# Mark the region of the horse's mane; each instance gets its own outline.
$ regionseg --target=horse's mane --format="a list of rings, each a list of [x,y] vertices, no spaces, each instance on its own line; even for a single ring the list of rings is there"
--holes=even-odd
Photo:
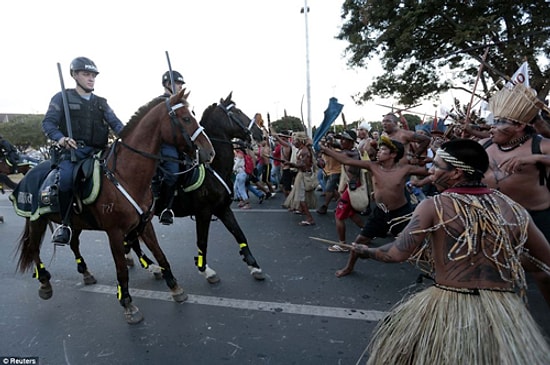
[[[217,106],[217,104],[215,103],[213,103],[205,109],[202,115],[200,123],[204,127],[206,128],[208,126],[205,126],[203,122],[208,121],[211,114],[212,114]]]
[[[152,100],[138,109],[130,119],[128,123],[124,127],[119,134],[120,138],[125,138],[135,127],[142,118],[153,108],[157,105],[164,101],[166,99],[163,97],[157,97]]]

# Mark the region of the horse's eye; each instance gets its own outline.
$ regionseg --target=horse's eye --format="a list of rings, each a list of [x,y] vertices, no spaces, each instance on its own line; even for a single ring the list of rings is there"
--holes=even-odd
[[[191,121],[191,118],[189,117],[184,117],[183,120],[183,122],[188,123],[192,122]]]

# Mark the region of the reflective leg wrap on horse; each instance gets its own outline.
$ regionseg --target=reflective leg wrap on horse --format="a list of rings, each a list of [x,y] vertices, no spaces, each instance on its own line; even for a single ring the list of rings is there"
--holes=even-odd
[[[167,285],[170,289],[173,289],[177,287],[178,286],[176,278],[173,275],[170,269],[163,269],[162,271],[162,275]]]
[[[129,305],[132,301],[132,299],[129,293],[129,289],[127,288],[123,289],[119,284],[117,287],[117,299],[118,299],[121,306],[125,307]]]
[[[85,285],[92,285],[97,283],[97,281],[91,272],[88,271],[88,269],[87,265],[84,260],[81,256],[80,256],[75,259],[77,264],[77,271],[81,274],[83,275],[83,281]]]
[[[243,255],[243,260],[247,265],[255,268],[259,268],[259,266],[256,261],[254,257],[251,253],[247,243],[241,243],[239,244],[240,250],[239,252],[242,257]]]
[[[80,274],[84,274],[87,270],[87,266],[83,258],[81,257],[77,257],[76,260],[77,266],[77,270]]]
[[[144,254],[143,254],[139,256],[139,261],[141,266],[145,269],[149,268],[149,266],[154,264],[155,263]]]
[[[40,264],[35,267],[35,271],[33,274],[33,278],[36,278],[42,283],[48,282],[51,278],[51,274],[45,269],[45,265],[41,262]]]
[[[53,294],[53,289],[50,282],[51,274],[45,269],[45,265],[41,262],[35,267],[35,271],[33,277],[37,278],[40,281],[39,296],[42,299],[47,300],[51,298]]]
[[[206,259],[206,255],[200,250],[198,250],[198,256],[194,257],[195,263],[200,272],[204,272],[206,268],[207,264]]]

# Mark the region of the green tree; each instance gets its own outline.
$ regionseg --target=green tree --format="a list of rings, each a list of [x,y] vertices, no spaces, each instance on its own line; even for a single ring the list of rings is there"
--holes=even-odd
[[[284,131],[304,131],[304,126],[302,122],[299,118],[291,116],[286,116],[271,123],[271,127],[278,133]]]
[[[358,98],[358,102],[370,100],[374,96],[397,97],[402,105],[411,105],[423,99],[431,97],[453,88],[472,91],[484,50],[488,47],[489,51],[477,91],[484,97],[489,97],[494,85],[502,82],[502,77],[512,75],[527,57],[531,71],[530,84],[544,99],[550,91],[550,66],[547,61],[550,55],[550,6],[546,0],[519,0],[515,1],[493,0],[467,0],[463,1],[437,0],[344,0],[342,16],[345,21],[337,38],[348,41],[346,52],[350,57],[348,63],[351,67],[367,67],[370,59],[379,58],[385,73],[375,79]],[[456,71],[456,79],[465,86],[454,85],[452,80],[442,76],[444,70]]]
[[[8,122],[0,123],[0,134],[14,145],[21,151],[23,151],[30,147],[37,149],[40,147],[47,145],[47,139],[43,132],[42,133],[41,123],[44,117],[43,115],[21,115]]]

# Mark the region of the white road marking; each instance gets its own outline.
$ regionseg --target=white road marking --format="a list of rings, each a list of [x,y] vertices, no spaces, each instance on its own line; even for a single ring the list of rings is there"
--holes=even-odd
[[[270,312],[338,318],[371,321],[378,321],[384,318],[387,314],[387,312],[371,310],[307,305],[259,301],[207,296],[189,294],[186,303],[204,305],[216,306],[229,308]],[[166,292],[135,289],[130,289],[130,296],[135,297],[173,302],[171,294],[167,291]],[[112,295],[116,294],[116,288],[111,286],[96,284],[89,286],[84,286],[80,290],[88,292],[106,294]]]

